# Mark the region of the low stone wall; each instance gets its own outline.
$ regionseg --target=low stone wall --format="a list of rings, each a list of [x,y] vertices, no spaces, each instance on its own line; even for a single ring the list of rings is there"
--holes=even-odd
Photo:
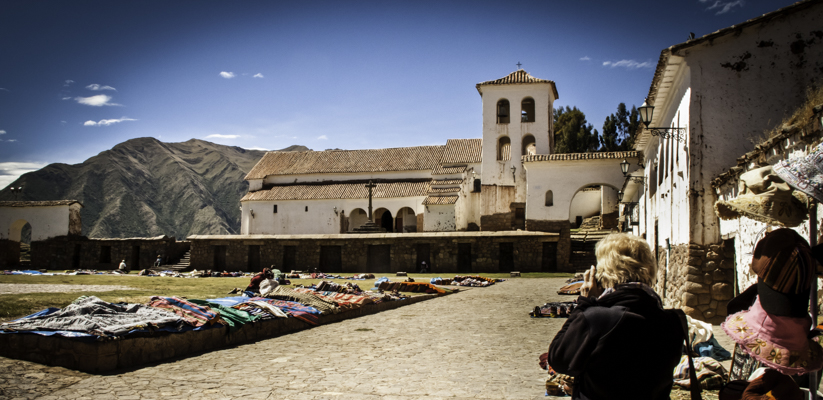
[[[662,247],[658,249],[660,257],[658,261],[658,280],[655,291],[662,294],[666,307],[683,309],[686,314],[694,318],[714,324],[718,324],[724,321],[727,314],[726,308],[728,303],[734,296],[734,256],[733,249],[727,249],[721,244],[705,246],[691,244],[673,246],[668,257],[669,264],[668,273],[666,271],[666,249]]]
[[[29,361],[52,366],[58,366],[91,373],[101,373],[119,369],[130,368],[180,357],[184,357],[246,343],[267,339],[310,328],[313,326],[296,318],[287,318],[262,321],[246,324],[236,331],[229,334],[228,328],[218,328],[180,333],[161,333],[140,337],[136,335],[117,340],[97,342],[88,342],[75,339],[53,336],[42,336],[34,334],[0,334],[0,356]],[[433,294],[418,296],[404,300],[368,305],[345,312],[320,316],[320,324],[328,324],[396,308],[437,297]]]
[[[481,215],[480,227],[481,231],[500,231],[511,230],[513,226],[514,212],[509,212],[507,213],[502,213],[487,215]]]
[[[568,220],[551,221],[543,220],[532,220],[526,219],[526,229],[529,231],[559,233],[557,245],[557,271],[574,272],[574,268],[570,260],[571,254],[571,238],[570,234],[571,224]]]
[[[111,270],[117,269],[121,260],[125,260],[131,271],[152,267],[158,255],[162,255],[164,263],[169,261],[176,262],[189,249],[190,243],[177,241],[172,237],[142,238],[112,239],[92,239],[81,236],[61,236],[42,241],[32,241],[31,246],[31,264],[33,269],[48,269],[52,270],[77,269]]]
[[[292,269],[287,266],[287,249],[294,252],[294,269],[305,271],[317,270],[334,273],[379,273],[412,272],[418,269],[418,260],[426,258],[430,272],[448,274],[457,273],[508,272],[512,271],[531,272],[543,271],[543,242],[557,242],[560,235],[542,232],[508,232],[460,232],[440,233],[316,235],[250,236],[233,235],[217,236],[196,235],[188,238],[191,242],[191,267],[201,270],[215,269],[231,271],[256,271],[249,263],[250,246],[259,246],[260,258],[258,268],[273,265],[281,269]],[[381,250],[379,263],[369,258],[378,256],[376,250]],[[428,254],[417,254],[423,249],[428,249]],[[326,258],[330,252],[334,257]],[[216,267],[215,262],[223,263]],[[510,248],[510,254],[504,251]]]

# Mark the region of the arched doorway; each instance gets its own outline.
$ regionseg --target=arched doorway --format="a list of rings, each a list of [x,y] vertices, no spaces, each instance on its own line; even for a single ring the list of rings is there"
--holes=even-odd
[[[413,210],[409,207],[404,207],[399,210],[395,219],[395,232],[417,232],[417,218]]]
[[[368,222],[368,215],[366,211],[360,208],[356,208],[350,212],[349,217],[349,222],[348,227],[350,232],[362,226]]]
[[[581,228],[581,224],[586,225],[585,227],[589,229],[610,229],[617,226],[617,213],[618,209],[617,188],[606,184],[592,184],[580,188],[575,194],[571,202],[569,212],[569,220],[573,228]]]
[[[394,219],[390,211],[384,208],[379,208],[374,212],[375,222],[377,224],[387,232],[394,232]]]
[[[8,256],[8,263],[15,265],[30,262],[31,258],[31,253],[30,249],[32,228],[31,224],[25,219],[21,219],[12,223],[9,228],[9,238],[12,242],[11,244],[13,248],[9,249],[11,253]]]

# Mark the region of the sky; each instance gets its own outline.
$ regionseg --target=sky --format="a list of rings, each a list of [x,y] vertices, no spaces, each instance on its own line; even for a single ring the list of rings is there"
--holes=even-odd
[[[251,149],[278,150],[298,143],[315,150],[382,148],[445,144],[447,139],[482,137],[481,99],[474,85],[506,76],[520,67],[536,78],[555,81],[560,97],[554,106],[578,107],[598,131],[620,102],[640,107],[648,91],[661,50],[687,40],[691,31],[698,37],[795,3],[787,0],[679,0],[391,1],[191,1],[3,0],[0,4],[0,189],[7,186],[23,173],[54,163],[77,164],[128,139],[151,136],[165,142],[182,142],[193,138]]]

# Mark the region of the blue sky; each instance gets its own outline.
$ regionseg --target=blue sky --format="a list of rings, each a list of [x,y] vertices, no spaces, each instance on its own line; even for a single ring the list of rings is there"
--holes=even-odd
[[[444,144],[447,138],[479,138],[481,134],[481,100],[474,84],[499,78],[516,70],[518,61],[533,77],[555,80],[560,97],[555,106],[578,106],[598,131],[620,102],[639,106],[647,93],[661,49],[684,42],[693,31],[698,37],[788,5],[794,1],[763,0],[523,1],[154,1],[57,1],[5,0],[0,3],[0,188],[10,184],[19,174],[54,162],[76,164],[127,139],[150,136],[169,143],[195,138],[247,148],[280,149],[297,143],[319,151],[330,148],[355,149]]]

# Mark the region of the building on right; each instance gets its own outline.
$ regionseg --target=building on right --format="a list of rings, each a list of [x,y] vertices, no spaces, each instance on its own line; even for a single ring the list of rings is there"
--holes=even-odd
[[[819,135],[810,134],[805,125],[783,135],[781,125],[809,102],[809,93],[823,83],[823,0],[802,1],[759,17],[665,49],[661,53],[646,101],[649,123],[637,136],[634,147],[644,155],[637,164],[625,163],[620,216],[624,229],[646,238],[658,259],[658,280],[656,289],[663,297],[667,307],[681,307],[692,317],[715,323],[725,319],[727,303],[738,291],[747,287],[752,240],[765,224],[748,226],[736,230],[726,223],[723,227],[713,208],[717,200],[738,194],[722,188],[717,179],[725,176],[730,183],[745,170],[771,164],[808,149]],[[796,139],[806,145],[780,145]],[[797,230],[809,230],[808,222]]]

